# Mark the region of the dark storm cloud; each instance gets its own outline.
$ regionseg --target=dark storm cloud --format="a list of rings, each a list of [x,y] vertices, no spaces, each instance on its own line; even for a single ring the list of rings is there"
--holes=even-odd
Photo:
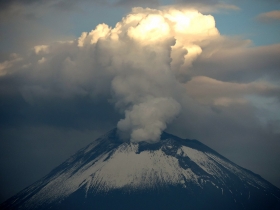
[[[84,75],[80,78],[83,82],[75,88],[71,88],[71,78],[64,79],[59,76],[61,74],[60,69],[63,62],[66,58],[75,52],[75,49],[71,49],[67,44],[62,44],[60,49],[58,48],[55,56],[50,58],[52,62],[40,71],[29,67],[28,63],[36,61],[36,56],[40,57],[40,53],[29,52],[30,56],[26,64],[24,59],[14,55],[8,57],[9,59],[0,63],[0,68],[8,67],[15,64],[14,68],[10,68],[8,74],[0,77],[0,115],[1,113],[0,123],[2,128],[11,126],[17,127],[23,124],[27,126],[38,125],[46,126],[51,125],[63,128],[87,129],[105,127],[114,125],[120,117],[111,103],[108,103],[108,92],[99,97],[94,97],[94,95],[107,90],[102,89],[106,80],[102,80],[98,89],[97,85],[91,87],[91,80],[98,75],[93,75],[89,72]],[[84,65],[83,69],[91,68],[91,66]],[[79,74],[75,76],[78,78]]]
[[[107,98],[101,97],[95,98],[78,95],[74,97],[67,98],[63,98],[54,94],[48,95],[32,95],[32,101],[28,101],[23,97],[22,90],[28,84],[32,86],[37,81],[31,81],[28,72],[22,73],[18,72],[0,78],[0,140],[1,148],[0,163],[1,167],[0,174],[1,178],[0,183],[0,202],[1,202],[45,175],[52,169],[78,150],[80,148],[91,142],[108,130],[114,128],[121,116],[115,109],[113,105],[109,103]],[[47,85],[46,80],[42,85]]]
[[[120,117],[115,111],[113,106],[106,101],[102,101],[94,102],[90,99],[80,98],[78,97],[74,99],[68,100],[57,99],[49,100],[43,99],[35,105],[28,104],[19,94],[17,97],[5,97],[1,96],[0,112],[1,116],[0,124],[3,128],[12,126],[13,127],[18,127],[23,124],[27,126],[38,125],[46,125],[69,129],[79,129],[77,130],[107,127],[111,127],[116,124]]]
[[[43,77],[38,77],[29,69],[25,67],[24,71],[10,71],[10,73],[4,76],[0,76],[0,142],[2,151],[0,157],[0,163],[1,167],[0,174],[1,178],[0,185],[0,203],[4,200],[46,174],[54,167],[59,164],[83,146],[91,142],[109,129],[115,127],[117,122],[121,117],[112,104],[108,102],[107,96],[94,97],[77,94],[72,97],[63,98],[60,85],[56,83],[54,78],[38,73]],[[58,53],[51,68],[55,68],[47,74],[56,76],[59,66],[57,62],[66,58],[63,55]],[[1,64],[5,66],[10,66],[9,61],[13,63],[14,59],[20,62],[13,56],[3,55]],[[51,89],[47,94],[42,91],[37,91],[43,89],[37,87],[43,87]],[[66,88],[64,92],[66,96],[72,91]],[[87,90],[87,85],[83,82],[83,88]],[[22,65],[16,65],[15,70]],[[30,61],[34,60],[35,56]]]

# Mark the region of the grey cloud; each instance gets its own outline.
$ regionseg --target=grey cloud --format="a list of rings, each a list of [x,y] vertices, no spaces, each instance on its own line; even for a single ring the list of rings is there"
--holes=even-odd
[[[229,106],[211,105],[206,106],[195,100],[187,99],[185,102],[187,106],[182,105],[183,108],[179,117],[168,127],[167,131],[177,134],[184,138],[193,139],[197,139],[214,149],[218,151],[223,155],[238,164],[261,175],[266,179],[270,181],[277,186],[280,186],[279,171],[278,165],[280,164],[278,156],[280,148],[280,144],[279,140],[280,136],[280,132],[273,132],[272,129],[277,129],[276,122],[272,122],[265,125],[261,123],[256,115],[256,108],[252,103],[240,104],[230,104]]]
[[[166,129],[166,124],[171,122],[180,110],[180,98],[183,93],[180,83],[176,80],[170,67],[171,57],[171,46],[175,44],[175,34],[169,33],[174,25],[167,21],[162,13],[170,13],[170,10],[161,11],[156,10],[136,8],[112,29],[107,24],[101,24],[89,33],[83,33],[78,40],[55,43],[50,45],[37,46],[25,56],[16,55],[9,60],[1,63],[1,75],[5,77],[11,75],[20,75],[22,84],[17,89],[24,99],[32,106],[39,108],[38,112],[43,116],[38,118],[47,119],[52,116],[44,116],[44,111],[39,107],[47,106],[50,113],[55,113],[55,117],[63,113],[63,106],[71,108],[65,104],[71,104],[77,100],[90,99],[94,100],[100,98],[110,99],[121,112],[126,115],[119,125],[123,132],[129,132],[133,136],[133,141],[148,140],[157,141],[162,130]],[[180,28],[175,28],[172,33],[178,33],[181,44],[177,44],[175,50],[186,47],[192,50],[187,57],[191,59],[184,62],[184,66],[188,66],[201,50],[199,46],[192,44],[196,39],[200,40],[207,39],[210,33],[213,37],[218,34],[211,16],[205,16],[199,13],[192,14],[173,9],[175,14],[181,14],[192,17],[194,22],[198,20],[206,23],[200,30],[194,29],[195,23],[185,32],[180,31]],[[72,122],[75,115],[63,115],[61,124],[68,125],[67,121]],[[147,106],[153,106],[158,113],[153,115],[144,115]],[[150,21],[155,21],[163,26],[159,28],[155,25],[150,25]],[[152,128],[157,131],[155,135],[149,139],[149,134],[153,135]],[[133,116],[142,116],[137,120],[130,120]],[[165,16],[172,21],[178,21],[171,16]],[[182,34],[185,33],[189,36],[187,42]],[[198,38],[192,34],[192,30],[200,35]],[[159,101],[163,101],[164,106],[159,106]],[[57,111],[50,110],[53,104]],[[79,113],[82,117],[87,118],[83,114]],[[78,107],[83,105],[78,103]],[[154,65],[150,65],[151,61]]]
[[[192,7],[198,9],[202,12],[216,12],[228,10],[238,10],[241,9],[237,6],[236,5],[236,1],[228,1],[210,0],[211,1],[203,0],[178,0],[175,2],[177,2],[183,6]]]
[[[69,53],[65,55],[65,51],[60,52],[56,52],[54,57],[49,58],[52,62],[44,68],[40,69],[40,65],[36,62],[41,59],[32,51],[30,58],[20,59],[17,64],[8,70],[8,74],[0,77],[0,95],[1,99],[0,108],[0,115],[1,113],[0,123],[2,127],[17,127],[23,124],[28,125],[53,125],[64,128],[89,129],[95,127],[103,127],[115,125],[120,117],[111,103],[108,103],[109,87],[106,88],[105,85],[109,85],[104,78],[99,80],[97,79],[95,84],[91,83],[99,75],[90,71],[91,69],[90,63],[83,65],[83,71],[76,74],[72,74],[72,78],[63,76],[63,69],[60,69],[63,61],[75,51],[68,48],[62,44],[58,49],[54,49],[54,52],[63,48]],[[69,73],[73,69],[68,68]],[[33,68],[30,66],[33,61]]]
[[[78,40],[56,43],[46,46],[38,46],[23,57],[16,55],[9,60],[1,63],[3,67],[1,92],[5,94],[8,89],[17,93],[17,100],[25,100],[26,113],[22,110],[23,116],[27,116],[33,105],[33,112],[38,114],[30,115],[34,122],[39,119],[45,119],[47,124],[52,122],[71,127],[84,126],[91,121],[79,122],[79,120],[93,118],[96,113],[89,112],[88,118],[86,110],[91,106],[96,107],[106,107],[103,112],[113,113],[113,103],[122,113],[127,115],[123,122],[128,122],[129,116],[134,116],[131,112],[139,110],[147,104],[152,104],[156,98],[163,98],[171,102],[170,107],[177,103],[181,103],[184,94],[188,94],[196,100],[211,107],[211,109],[220,112],[220,106],[246,105],[245,95],[258,95],[268,97],[279,97],[279,87],[275,85],[258,83],[247,83],[269,76],[274,79],[279,78],[279,45],[260,47],[249,47],[246,41],[221,37],[209,27],[214,33],[212,38],[203,38],[204,30],[197,33],[201,33],[199,37],[187,34],[187,38],[182,38],[181,42],[186,44],[188,50],[182,51],[179,45],[172,49],[177,53],[171,53],[171,47],[175,43],[169,33],[165,36],[163,30],[157,40],[157,47],[152,47],[153,41],[147,46],[141,37],[137,31],[139,27],[143,27],[138,21],[136,26],[128,17],[113,30],[104,24],[99,26],[92,32],[83,34]],[[169,70],[170,61],[179,61],[175,70],[178,81],[174,77],[174,73]],[[183,92],[180,82],[184,76],[190,80],[186,82],[187,92]],[[142,12],[148,12],[140,9],[134,11],[135,18]],[[9,79],[16,85],[11,88],[7,88]],[[133,131],[131,126],[120,126],[125,130]],[[178,58],[171,60],[170,56],[181,56],[182,60]],[[4,104],[2,110],[8,110],[9,106]],[[157,66],[151,66],[149,62],[156,62]],[[138,127],[143,122],[137,122],[134,126]],[[178,112],[174,110],[174,116],[169,116],[171,120]],[[159,119],[170,120],[158,115]],[[158,126],[163,130],[166,124]],[[145,45],[137,45],[138,40]],[[181,68],[182,72],[176,72],[177,68]],[[4,118],[13,119],[12,115]],[[22,117],[19,112],[15,112],[18,116]],[[63,107],[67,107],[69,111],[65,111]],[[73,114],[74,110],[78,110],[77,114]],[[146,19],[141,19],[143,25]],[[111,104],[105,100],[111,99]],[[45,112],[42,107],[48,107]],[[98,101],[92,105],[91,101]],[[63,120],[54,120],[59,117]],[[118,42],[119,38],[124,42]],[[54,113],[53,118],[51,114],[46,113]],[[131,51],[132,48],[137,50]]]
[[[1,1],[0,6],[0,38],[1,52],[18,52],[22,53],[26,50],[36,45],[44,43],[44,44],[59,40],[72,39],[74,34],[71,25],[72,23],[69,19],[70,16],[80,13],[80,14],[84,12],[82,7],[86,6],[88,8],[92,7],[92,4],[100,4],[86,0],[78,3],[77,1],[70,0],[30,1],[22,1],[12,0],[10,1]],[[70,30],[72,33],[69,33]]]
[[[202,4],[207,4],[211,5],[220,3],[222,1],[216,0],[208,0],[210,1],[204,0],[180,0],[180,2],[187,3],[191,3],[191,4],[195,3]]]
[[[12,0],[8,1],[2,0],[0,2],[0,11],[1,13],[5,13],[6,15],[11,14],[16,14],[13,12],[18,11],[24,12],[25,9],[29,7],[33,7],[34,6],[38,8],[43,7],[46,9],[57,8],[55,9],[60,9],[65,11],[70,10],[74,10],[81,4],[86,3],[91,5],[94,4],[106,6],[123,6],[127,7],[136,6],[159,6],[159,4],[158,0],[154,0],[150,1],[146,0],[142,0],[138,1],[134,0],[112,0],[114,1],[106,0],[103,1],[99,0],[82,0],[78,2],[74,0],[51,0],[47,1],[41,0]]]
[[[148,7],[146,6],[153,7],[158,7],[159,5],[159,1],[157,0],[139,0],[141,1],[137,0],[119,0],[115,2],[114,5],[119,6],[126,6],[130,7],[135,6]]]
[[[259,21],[264,22],[279,21],[280,19],[280,10],[273,10],[275,11],[271,11],[269,12],[263,13],[257,16],[256,19]]]
[[[0,6],[1,10],[7,10],[12,9],[12,7],[16,6],[20,6],[25,7],[23,6],[38,5],[47,5],[54,4],[54,5],[65,4],[66,6],[66,2],[70,5],[74,3],[74,1],[70,0],[51,0],[47,2],[43,0],[12,0],[8,1],[2,0],[0,2]]]
[[[202,75],[224,81],[243,82],[250,82],[266,77],[270,79],[276,81],[280,79],[280,74],[279,70],[280,64],[280,49],[279,44],[272,45],[268,46],[264,46],[254,47],[244,45],[242,40],[238,45],[238,42],[234,41],[234,45],[223,44],[214,42],[213,44],[217,44],[214,51],[212,47],[205,47],[202,55],[194,62],[192,70],[189,73],[190,75],[195,76]],[[228,40],[229,44],[232,41]]]
[[[247,100],[244,98],[248,95],[256,95],[266,97],[276,97],[280,102],[280,87],[266,82],[237,83],[219,81],[211,78],[202,76],[192,78],[192,80],[186,83],[186,88],[189,95],[203,103],[226,105],[230,103],[246,103]]]
[[[94,129],[108,127],[114,127],[121,116],[117,113],[112,105],[105,100],[98,99],[97,101],[87,98],[76,97],[72,99],[58,99],[60,98],[49,99],[38,97],[36,104],[31,105],[24,100],[21,95],[5,96],[1,95],[1,100],[0,109],[1,117],[0,124],[2,129],[10,127],[20,127],[21,125],[30,126],[40,125],[45,126],[53,126],[64,129],[79,129],[77,130]]]

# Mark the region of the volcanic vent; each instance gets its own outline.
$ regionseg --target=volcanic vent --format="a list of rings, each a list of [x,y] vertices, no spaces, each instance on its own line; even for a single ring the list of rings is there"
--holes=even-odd
[[[231,162],[213,150],[196,140],[182,139],[167,133],[163,133],[159,142],[152,144],[142,142],[138,143],[122,142],[117,135],[117,129],[113,129],[71,157],[43,178],[8,200],[1,205],[1,209],[68,209],[189,209],[275,209],[279,208],[280,190],[259,176]]]

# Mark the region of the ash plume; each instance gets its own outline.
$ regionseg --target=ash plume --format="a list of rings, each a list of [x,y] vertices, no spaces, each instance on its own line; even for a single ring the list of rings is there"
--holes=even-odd
[[[202,53],[201,45],[204,41],[220,36],[215,26],[215,19],[210,15],[204,15],[193,9],[177,9],[170,7],[159,10],[146,8],[135,8],[125,17],[112,28],[103,23],[99,25],[89,33],[85,32],[76,40],[48,45],[36,46],[33,51],[26,57],[16,56],[4,65],[11,66],[14,71],[23,71],[28,84],[21,87],[21,92],[24,98],[31,103],[35,103],[39,96],[71,98],[77,95],[93,97],[93,98],[104,97],[111,101],[120,112],[124,114],[124,118],[119,121],[117,126],[120,131],[126,134],[131,141],[136,142],[142,141],[157,142],[161,133],[174,118],[179,115],[182,105],[181,99],[184,97],[185,91],[182,83],[187,75],[188,68],[192,66],[193,61]],[[1,75],[9,74],[5,70],[1,70]]]

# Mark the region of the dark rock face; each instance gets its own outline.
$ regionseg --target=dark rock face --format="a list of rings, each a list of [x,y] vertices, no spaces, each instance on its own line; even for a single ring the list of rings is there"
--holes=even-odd
[[[257,175],[236,165],[208,147],[198,141],[182,139],[166,133],[162,134],[161,141],[154,144],[150,144],[143,142],[137,144],[124,142],[119,139],[115,128],[80,151],[56,168],[45,177],[8,200],[1,205],[1,209],[28,209],[41,210],[50,209],[54,210],[88,209],[206,209],[280,209],[280,190]]]

